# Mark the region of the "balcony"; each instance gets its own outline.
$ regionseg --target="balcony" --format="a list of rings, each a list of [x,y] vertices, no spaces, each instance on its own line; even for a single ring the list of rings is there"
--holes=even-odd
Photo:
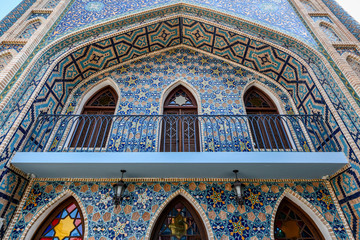
[[[316,178],[333,173],[345,165],[347,160],[343,153],[337,152],[336,146],[326,131],[326,125],[320,115],[164,115],[44,115],[39,116],[22,151],[16,154],[12,163],[24,171],[34,173],[40,176],[65,177],[77,176],[81,177],[117,177],[120,166],[143,177],[226,177],[236,167],[244,177],[271,178]]]

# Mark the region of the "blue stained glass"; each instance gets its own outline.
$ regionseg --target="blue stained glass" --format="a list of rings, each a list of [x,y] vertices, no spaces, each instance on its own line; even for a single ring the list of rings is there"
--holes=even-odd
[[[70,236],[74,237],[79,236],[81,236],[79,232],[78,233],[77,229],[76,229],[72,231],[70,235]]]
[[[60,218],[61,214],[61,211],[56,217],[56,218]]]
[[[76,218],[76,214],[78,213],[77,209],[76,209],[70,213],[71,218],[74,218],[72,219]]]
[[[55,234],[54,230],[49,231],[46,235],[45,233],[45,237],[50,237],[54,235]]]
[[[62,214],[62,217],[60,218],[64,218],[68,215],[67,211],[64,210]]]
[[[45,232],[47,232],[52,228],[51,224],[46,228]]]
[[[80,218],[80,213],[78,211],[76,218]]]
[[[78,227],[78,229],[81,235],[82,233],[83,235],[82,229],[82,225],[81,223]]]

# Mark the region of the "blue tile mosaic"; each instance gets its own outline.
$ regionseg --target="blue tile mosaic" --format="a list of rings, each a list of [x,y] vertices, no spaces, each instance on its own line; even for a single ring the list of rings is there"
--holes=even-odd
[[[148,0],[144,1],[124,0],[121,5],[115,0],[100,0],[96,1],[82,0],[75,0],[64,17],[55,29],[50,39],[54,39],[65,34],[85,27],[91,25],[122,16],[124,16],[166,5],[177,3],[187,3],[213,9],[227,13],[282,31],[313,45],[316,43],[302,22],[293,8],[287,0],[239,0],[231,1],[225,0],[221,1],[211,0],[212,1],[204,0],[197,1],[187,0]]]
[[[323,0],[323,1],[326,5],[334,14],[344,25],[346,27],[347,27],[350,32],[360,41],[360,24],[355,20],[334,0]]]
[[[240,208],[235,200],[231,185],[233,183],[228,181],[220,182],[185,181],[177,182],[149,182],[145,181],[141,182],[129,182],[121,207],[115,208],[112,202],[112,189],[111,182],[89,181],[85,182],[79,181],[75,182],[63,181],[34,181],[30,193],[18,219],[12,231],[9,239],[14,240],[20,238],[25,228],[36,214],[52,200],[64,192],[71,190],[80,200],[86,212],[82,214],[87,215],[88,223],[88,239],[125,239],[138,240],[142,239],[149,226],[150,220],[156,214],[157,210],[171,195],[180,190],[192,197],[196,203],[200,205],[210,223],[210,227],[216,240],[225,237],[230,240],[247,239],[269,240],[271,219],[274,212],[275,205],[286,188],[296,192],[305,200],[315,207],[316,211],[324,217],[334,232],[337,239],[349,239],[332,199],[324,183],[320,182],[269,182],[259,183],[245,182],[245,205]],[[243,230],[239,231],[240,224]]]
[[[32,6],[32,4],[36,2],[36,0],[23,0],[20,4],[0,21],[0,36],[1,36],[18,20],[25,12],[27,10]]]

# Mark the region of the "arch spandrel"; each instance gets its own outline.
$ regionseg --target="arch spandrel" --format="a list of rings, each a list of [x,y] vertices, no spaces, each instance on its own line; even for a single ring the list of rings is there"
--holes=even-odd
[[[181,0],[174,4],[171,0],[150,1],[145,5],[140,3],[136,3],[132,0],[123,1],[120,7],[116,1],[93,1],[85,2],[76,0],[69,6],[69,10],[62,18],[59,24],[50,35],[49,39],[54,39],[75,30],[80,30],[91,26],[97,24],[117,18],[126,17],[136,13],[147,12],[150,8],[154,13],[159,9],[171,8],[175,6],[183,11],[202,12],[202,11],[219,12],[225,12],[233,17],[241,18],[247,21],[255,22],[262,25],[270,28],[274,28],[281,32],[291,35],[294,37],[298,37],[311,44],[316,43],[304,24],[296,13],[296,11],[290,3],[286,0],[270,0],[265,3],[259,0],[255,0],[250,3],[239,0],[231,1],[226,0],[218,1],[209,1],[201,0],[197,1],[191,0]],[[269,14],[273,15],[272,18],[265,17]],[[90,18],[92,19],[91,23],[85,20]],[[241,4],[242,8],[237,7]],[[283,7],[279,8],[280,4]]]

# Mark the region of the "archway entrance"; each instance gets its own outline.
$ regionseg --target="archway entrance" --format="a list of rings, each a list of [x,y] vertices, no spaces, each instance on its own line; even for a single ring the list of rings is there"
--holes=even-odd
[[[106,115],[113,115],[115,112],[118,97],[114,89],[109,86],[100,90],[91,97],[86,103],[82,111],[82,115],[77,119],[76,123],[77,123],[72,137],[70,146],[75,148],[92,147],[103,147],[106,145],[107,139],[110,129],[112,122],[112,116],[103,116]]]
[[[297,206],[293,202],[286,198],[284,198],[281,203],[276,214],[275,221],[275,225],[274,234],[276,240],[323,240],[325,239],[316,225],[307,214],[303,211]]]
[[[207,240],[208,238],[206,232],[205,227],[200,217],[196,211],[186,199],[181,196],[178,196],[169,203],[160,216],[157,221],[151,236],[151,240]]]
[[[198,112],[196,100],[192,94],[183,86],[178,86],[169,94],[164,103],[162,130],[162,135],[160,145],[160,151],[165,152],[195,152],[200,151],[199,130],[199,126],[197,116]]]
[[[246,112],[249,116],[249,123],[255,148],[259,150],[262,149],[289,149],[291,145],[290,139],[286,133],[286,130],[283,122],[278,110],[276,106],[269,96],[259,89],[255,87],[252,87],[247,90],[244,97]]]

